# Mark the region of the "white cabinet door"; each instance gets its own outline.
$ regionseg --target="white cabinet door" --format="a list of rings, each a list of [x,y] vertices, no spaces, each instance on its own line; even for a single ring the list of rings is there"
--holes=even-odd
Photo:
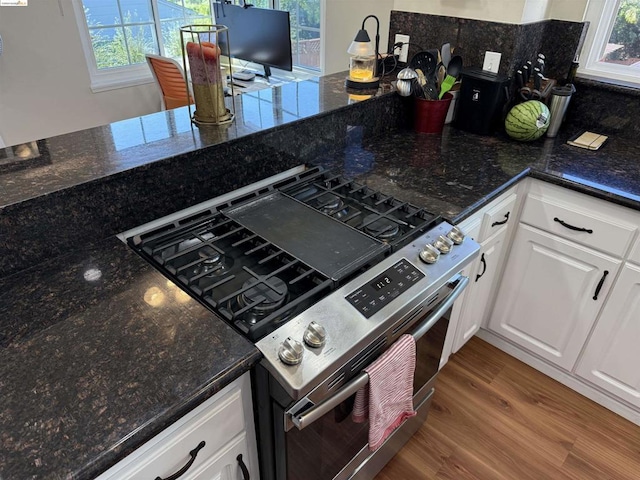
[[[479,259],[472,264],[474,268],[471,272],[470,281],[470,288],[464,303],[462,312],[459,318],[455,338],[453,344],[453,353],[457,352],[479,329],[483,324],[488,312],[489,303],[491,302],[500,265],[508,230],[504,227],[501,231],[482,244]]]
[[[635,406],[640,408],[640,266],[626,264],[622,271],[593,332],[577,368],[576,373],[580,376],[601,387]]]
[[[621,262],[609,256],[520,223],[517,231],[489,325],[490,329],[530,351],[567,370],[572,369],[615,277]]]

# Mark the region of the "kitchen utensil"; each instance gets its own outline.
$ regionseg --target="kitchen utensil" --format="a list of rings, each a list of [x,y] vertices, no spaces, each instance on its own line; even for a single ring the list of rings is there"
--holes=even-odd
[[[410,67],[417,71],[419,68],[424,74],[426,78],[435,74],[438,63],[437,60],[437,56],[435,56],[430,52],[426,51],[422,51],[415,54],[412,58],[410,62]]]
[[[518,89],[522,89],[524,87],[524,83],[523,74],[522,70],[517,70],[516,73],[516,84],[518,88]]]
[[[447,75],[440,87],[440,93],[438,98],[441,100],[445,93],[446,93],[450,90],[455,83],[457,79],[453,76],[449,75]]]
[[[444,80],[447,75],[446,70],[446,66],[445,68],[444,64],[440,63],[438,66],[436,74],[437,82],[437,84],[441,87]]]
[[[443,65],[447,68],[451,59],[451,47],[449,43],[446,43],[442,45],[441,50],[441,56]]]
[[[432,75],[426,78],[427,82],[423,87],[424,92],[427,99],[436,100],[438,99],[438,89],[435,77]]]
[[[447,70],[447,74],[457,79],[460,75],[463,65],[463,61],[462,57],[458,55],[454,55],[451,59],[448,66]]]
[[[523,80],[524,85],[527,85],[528,84],[531,72],[531,71],[527,65],[524,65],[521,69],[523,73]]]

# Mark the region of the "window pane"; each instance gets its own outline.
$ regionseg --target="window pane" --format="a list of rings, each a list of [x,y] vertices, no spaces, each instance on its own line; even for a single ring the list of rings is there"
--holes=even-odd
[[[252,3],[255,7],[262,8],[270,8],[270,1],[268,0],[255,0],[251,2],[249,3]]]
[[[117,0],[83,0],[84,9],[87,21],[88,27],[97,26],[102,26],[119,25],[121,21],[118,7]]]
[[[179,28],[185,23],[181,20],[174,20],[172,21],[168,21],[162,22],[161,29],[164,48],[164,56],[175,58],[181,57],[181,50],[180,35]]]
[[[138,25],[136,26],[129,26],[124,28],[126,36],[126,42],[128,48],[130,63],[133,64],[145,63],[145,53],[157,53],[157,43],[155,39],[155,31],[153,25]]]
[[[129,65],[129,60],[124,40],[124,32],[122,28],[102,28],[100,29],[92,29],[90,32],[93,49],[98,69],[108,68]]]
[[[290,11],[291,33],[293,60],[294,65],[320,70],[320,0],[280,0],[278,5],[280,10]]]
[[[210,5],[208,0],[162,0],[158,2],[158,7],[159,17],[161,21],[175,19],[182,20],[193,17],[208,17],[210,22]]]
[[[127,18],[132,19],[129,21],[138,22],[153,22],[153,14],[150,0],[120,0],[120,10],[124,18],[125,16],[125,23],[127,23]]]
[[[320,69],[320,34],[318,31],[314,31],[303,29],[296,31],[297,37],[296,39],[292,38],[292,45],[294,61],[295,64],[301,66],[314,69]],[[292,37],[294,37],[294,33],[292,30]]]
[[[622,0],[620,4],[611,35],[605,49],[603,57],[601,61],[629,66],[640,69],[640,0]]]

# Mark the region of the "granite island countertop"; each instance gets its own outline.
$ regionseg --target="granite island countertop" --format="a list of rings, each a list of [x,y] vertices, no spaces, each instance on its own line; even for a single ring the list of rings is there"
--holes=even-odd
[[[185,193],[162,210],[170,212],[216,194],[219,184],[199,196],[165,187],[170,178],[196,174],[206,182],[223,171],[227,190],[304,162],[335,168],[386,193],[416,204],[457,223],[527,174],[640,210],[640,161],[633,141],[613,138],[598,152],[579,150],[564,144],[571,131],[564,132],[557,138],[522,144],[500,136],[482,137],[446,127],[442,135],[418,135],[398,124],[374,130],[364,114],[368,102],[351,106],[340,84],[344,79],[336,77],[325,84],[322,107],[314,111],[325,118],[315,121],[312,112],[290,123],[269,122],[266,129],[256,127],[233,138],[218,138],[210,133],[204,144],[192,139],[204,132],[189,128],[181,133],[112,151],[110,147],[91,157],[92,142],[104,142],[110,128],[93,129],[56,139],[60,164],[33,165],[0,176],[9,198],[0,214],[4,248],[25,241],[24,252],[73,237],[77,231],[95,230],[102,219],[91,225],[76,220],[94,206],[86,203],[89,198],[113,217],[91,243],[44,251],[36,264],[0,277],[0,389],[0,478],[58,478],[91,479],[260,361],[257,350],[213,314],[183,295],[113,235],[161,211],[149,208],[142,216],[123,200],[132,196],[139,203]],[[371,99],[370,109],[389,115],[404,110],[393,94]],[[42,220],[54,215],[70,224],[66,231],[56,232]],[[14,235],[12,228],[22,225],[13,213],[31,215],[22,222],[31,228]],[[321,126],[339,125],[331,134],[319,132],[311,142],[309,133]],[[267,158],[255,157],[243,163],[257,149],[271,153]],[[223,151],[234,158],[221,160],[213,149],[230,147]],[[73,163],[75,144],[84,145],[78,152],[78,166]],[[158,114],[164,118],[181,115],[180,111]],[[108,184],[110,198],[100,186]],[[151,120],[144,117],[136,120],[142,124]]]

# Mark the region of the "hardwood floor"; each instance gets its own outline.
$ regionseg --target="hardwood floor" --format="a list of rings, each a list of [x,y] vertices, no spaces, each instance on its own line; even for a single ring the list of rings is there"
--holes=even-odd
[[[434,400],[427,421],[408,443],[377,476],[375,480],[547,480],[640,480],[640,428],[479,339],[474,338],[454,356],[439,374]]]

